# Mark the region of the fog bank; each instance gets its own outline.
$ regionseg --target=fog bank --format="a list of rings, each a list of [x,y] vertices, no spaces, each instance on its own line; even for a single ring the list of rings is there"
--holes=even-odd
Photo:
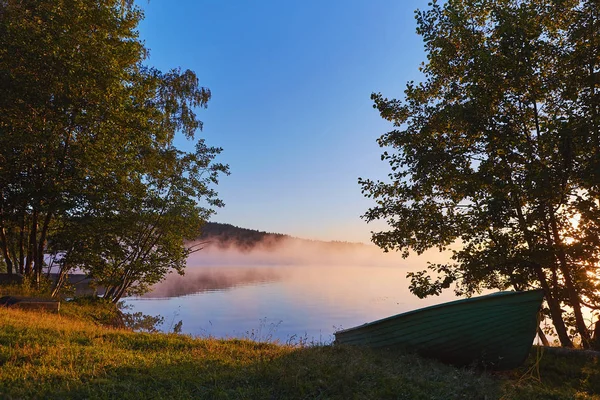
[[[203,242],[203,249],[189,256],[187,267],[219,265],[239,266],[248,265],[262,266],[315,265],[325,266],[330,265],[342,266],[346,265],[361,266],[383,266],[407,268],[424,268],[427,261],[434,262],[444,262],[448,260],[448,254],[432,250],[420,256],[412,255],[404,260],[398,252],[384,253],[378,246],[358,243],[314,241],[289,237],[276,238],[277,240],[268,237],[262,241],[254,244],[251,248],[238,246],[235,242],[226,242],[208,239]]]

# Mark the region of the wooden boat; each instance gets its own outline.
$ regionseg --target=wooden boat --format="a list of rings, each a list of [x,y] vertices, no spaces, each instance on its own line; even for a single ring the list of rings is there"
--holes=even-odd
[[[444,303],[400,314],[352,328],[335,332],[335,344],[359,345],[377,348],[402,348],[458,366],[481,365],[491,369],[502,370],[515,368],[523,363],[530,351],[538,326],[538,314],[543,298],[543,290],[535,290],[520,292],[501,292],[483,296]]]

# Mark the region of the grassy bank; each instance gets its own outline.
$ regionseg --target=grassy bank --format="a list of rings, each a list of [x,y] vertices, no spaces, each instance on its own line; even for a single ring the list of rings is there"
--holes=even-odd
[[[538,361],[541,382],[526,370],[538,360],[534,355],[521,370],[500,374],[493,374],[457,369],[411,355],[335,346],[295,347],[239,340],[195,339],[184,335],[138,333],[99,326],[89,319],[80,317],[81,311],[64,306],[60,316],[0,308],[0,398],[90,398],[109,399],[116,398],[145,399],[180,398],[235,399],[433,399],[545,399],[600,398],[600,368],[595,359],[559,358],[546,354]]]

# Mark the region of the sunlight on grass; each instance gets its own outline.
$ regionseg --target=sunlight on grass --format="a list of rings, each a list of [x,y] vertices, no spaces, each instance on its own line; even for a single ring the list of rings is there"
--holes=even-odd
[[[535,359],[518,371],[493,375],[468,369],[458,369],[408,354],[338,346],[294,346],[239,339],[194,338],[186,335],[138,333],[98,325],[75,315],[57,315],[0,308],[0,397],[65,399],[70,398],[110,399],[166,398],[285,399],[328,398],[335,399],[360,398],[452,399],[543,398],[595,398],[600,391],[599,370],[595,362],[577,359],[576,363],[545,355],[541,361],[542,383],[529,379],[519,380]]]

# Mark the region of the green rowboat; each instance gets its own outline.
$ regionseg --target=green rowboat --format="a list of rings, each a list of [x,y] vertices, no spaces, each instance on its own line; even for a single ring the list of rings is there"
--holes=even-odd
[[[538,314],[543,298],[543,290],[520,292],[502,292],[440,304],[400,314],[352,328],[335,332],[335,344],[359,345],[377,348],[402,348],[415,351],[424,356],[433,358],[458,366],[483,365],[487,368],[498,370],[512,369],[522,364],[528,355],[537,331],[538,323]]]

